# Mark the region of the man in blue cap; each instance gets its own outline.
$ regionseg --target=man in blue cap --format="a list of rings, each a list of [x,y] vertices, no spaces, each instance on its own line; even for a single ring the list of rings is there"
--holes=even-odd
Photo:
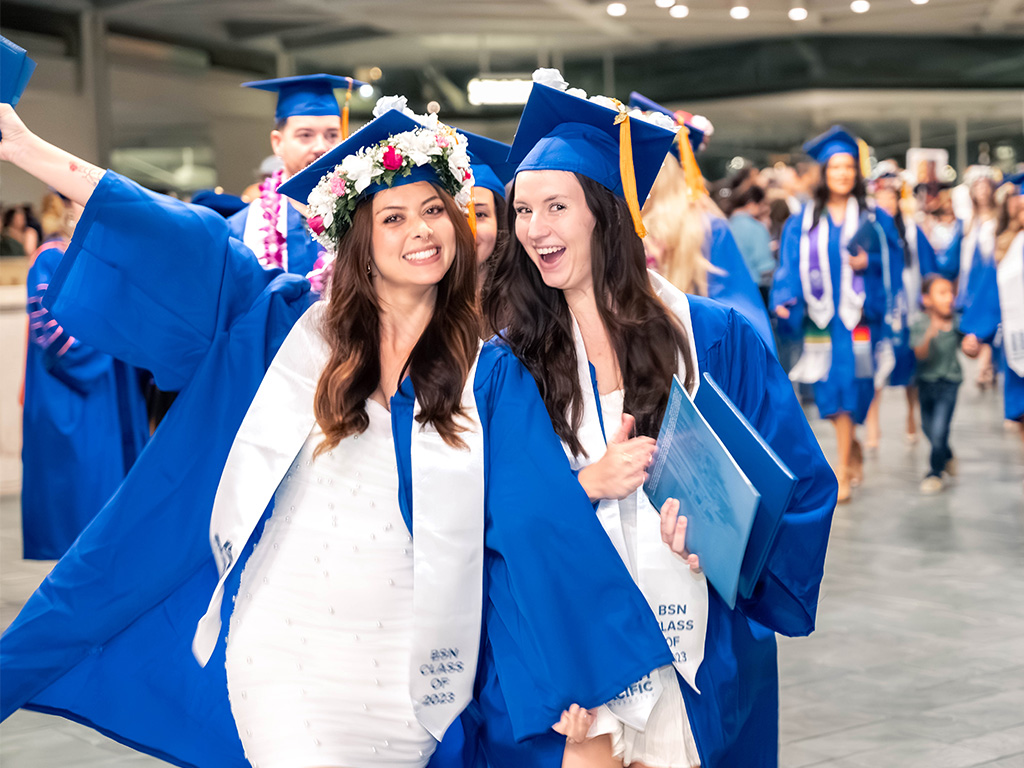
[[[305,275],[313,269],[321,249],[305,226],[304,216],[297,207],[277,191],[280,185],[319,158],[344,138],[348,104],[352,89],[364,84],[354,78],[317,74],[244,83],[243,86],[278,93],[275,122],[270,138],[273,153],[282,161],[282,167],[261,183],[259,197],[242,210],[229,218],[230,231],[254,252],[265,268],[281,268],[288,272]],[[344,116],[334,93],[335,89],[346,89],[346,103]]]

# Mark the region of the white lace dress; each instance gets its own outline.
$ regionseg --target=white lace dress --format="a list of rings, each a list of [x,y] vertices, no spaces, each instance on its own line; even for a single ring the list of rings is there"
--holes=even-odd
[[[313,460],[313,452],[324,436],[316,426],[275,494],[275,509],[243,572],[229,628],[226,663],[231,708],[246,755],[255,768],[305,768],[327,766],[406,768],[425,766],[437,743],[415,718],[409,693],[412,635],[413,547],[398,504],[398,475],[389,412],[373,400],[367,402],[369,427],[363,435],[349,437],[330,452]]]

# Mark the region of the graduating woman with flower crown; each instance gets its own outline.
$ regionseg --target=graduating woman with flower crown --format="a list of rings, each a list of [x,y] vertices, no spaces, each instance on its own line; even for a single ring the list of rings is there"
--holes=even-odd
[[[490,271],[483,298],[488,321],[536,378],[554,426],[604,529],[658,617],[674,661],[633,684],[606,706],[568,718],[574,743],[567,746],[551,734],[521,745],[493,725],[501,720],[502,698],[480,699],[489,723],[482,742],[492,767],[577,765],[730,768],[773,768],[778,757],[778,683],[774,632],[802,636],[812,630],[836,488],[835,481],[773,351],[741,313],[712,300],[685,295],[645,267],[640,208],[675,135],[608,99],[569,89],[555,70],[540,70],[521,120],[509,159],[519,164],[510,193],[509,229],[515,234]],[[699,570],[699,558],[686,550],[686,510],[669,498],[658,516],[642,488],[675,375],[693,393],[705,372],[710,374],[799,479],[763,573],[752,593],[731,609]],[[589,628],[581,644],[602,642],[600,628]],[[499,690],[506,682],[499,667],[496,676]],[[484,657],[485,673],[490,680],[490,658]]]
[[[314,303],[307,279],[262,267],[215,213],[150,193],[112,172],[103,172],[30,134],[8,105],[1,105],[0,155],[86,205],[77,233],[43,301],[75,336],[154,372],[159,385],[182,394],[121,488],[24,607],[0,642],[3,717],[22,706],[75,719],[138,749],[183,766],[424,766],[447,730],[464,739],[471,760],[475,729],[489,725],[471,701],[479,653],[504,684],[480,677],[479,696],[508,708],[517,740],[550,734],[572,701],[594,707],[670,657],[654,619],[605,536],[559,445],[534,382],[506,348],[478,343],[475,248],[464,213],[472,181],[464,138],[445,126],[389,110],[283,186],[281,192],[309,202],[313,232],[338,254],[326,301]],[[580,626],[600,629],[601,641],[580,646],[573,631]]]

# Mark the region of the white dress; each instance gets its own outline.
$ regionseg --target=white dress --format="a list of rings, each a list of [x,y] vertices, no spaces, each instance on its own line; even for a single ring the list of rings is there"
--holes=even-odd
[[[389,411],[368,399],[369,427],[364,434],[347,438],[330,452],[313,459],[313,452],[324,436],[315,426],[275,495],[275,508],[243,572],[230,624],[226,655],[227,683],[232,712],[247,759],[256,768],[304,768],[324,766],[407,768],[425,766],[437,743],[415,718],[409,692],[412,637],[413,564],[412,543],[398,504],[398,473]]]
[[[667,665],[651,673],[658,674],[663,686],[663,693],[654,707],[643,732],[624,724],[605,706],[597,708],[588,736],[593,737],[606,734],[612,737],[613,755],[622,759],[624,767],[637,762],[656,768],[695,768],[701,764],[674,667]],[[620,389],[600,396],[602,421],[606,435],[614,434],[620,424],[623,411],[624,391]],[[619,502],[625,540],[629,552],[635,552],[636,540],[636,499],[634,495]],[[629,562],[628,566],[635,579],[636,565]]]

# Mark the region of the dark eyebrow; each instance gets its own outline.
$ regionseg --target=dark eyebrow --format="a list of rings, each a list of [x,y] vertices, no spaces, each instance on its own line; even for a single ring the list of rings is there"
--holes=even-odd
[[[549,196],[542,201],[542,203],[549,203],[557,199],[566,197],[566,195],[561,193],[557,193]],[[518,199],[513,201],[513,205],[525,204],[525,202]]]
[[[407,210],[409,206],[393,205],[389,205],[378,210],[377,214],[390,210],[397,210],[402,211]],[[435,200],[440,200],[440,196],[435,194],[420,203],[420,207],[421,207]]]

